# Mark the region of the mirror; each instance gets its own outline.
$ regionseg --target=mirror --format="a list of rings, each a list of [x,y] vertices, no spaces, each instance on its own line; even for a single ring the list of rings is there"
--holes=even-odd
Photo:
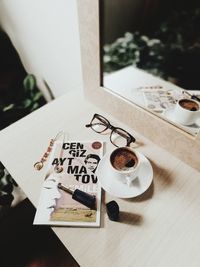
[[[158,116],[153,113],[148,111],[139,105],[126,99],[126,98],[102,86],[101,81],[101,75],[102,73],[100,67],[101,63],[100,56],[100,17],[99,0],[77,0],[79,23],[80,42],[82,66],[83,84],[83,91],[86,98],[105,112],[113,116],[123,123],[130,127],[132,130],[137,132],[149,139],[159,146],[167,150],[185,162],[200,171],[200,133],[194,136],[184,131],[174,123]]]
[[[186,4],[180,0],[167,1],[149,0],[104,0],[100,2],[100,34],[102,69],[102,85],[113,92],[159,116],[175,124],[192,135],[196,135],[199,131],[200,127],[200,32],[200,12],[199,3],[195,0],[191,0]],[[198,102],[188,101],[181,101],[177,111],[177,103],[179,99],[184,99],[188,100],[192,98]],[[193,116],[189,120],[187,116]]]

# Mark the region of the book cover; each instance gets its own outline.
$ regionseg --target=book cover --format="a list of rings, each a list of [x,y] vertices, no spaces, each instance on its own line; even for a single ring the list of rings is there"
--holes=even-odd
[[[41,224],[67,226],[77,226],[96,227],[100,226],[101,189],[98,179],[95,173],[99,162],[103,155],[103,143],[98,141],[86,142],[71,142],[62,143],[57,140],[54,145],[48,164],[46,176],[42,186],[39,202],[33,224]],[[90,205],[94,203],[95,201],[95,205]]]

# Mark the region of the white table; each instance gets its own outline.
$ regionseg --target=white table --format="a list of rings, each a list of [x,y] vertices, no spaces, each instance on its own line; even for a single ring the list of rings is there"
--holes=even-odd
[[[107,266],[162,267],[199,267],[200,259],[199,249],[200,245],[200,214],[199,210],[200,204],[200,173],[146,139],[110,116],[84,100],[79,90],[67,94],[50,103],[0,132],[0,159],[35,206],[37,204],[42,183],[45,173],[45,169],[39,172],[35,171],[33,167],[34,162],[38,160],[47,147],[49,139],[55,136],[58,131],[65,130],[71,140],[88,140],[100,138],[107,142],[106,146],[107,150],[113,148],[107,135],[100,135],[83,126],[89,122],[94,113],[99,113],[105,116],[113,123],[131,132],[137,139],[139,145],[137,149],[148,157],[153,165],[154,173],[153,184],[142,196],[131,199],[118,199],[106,193],[102,200],[101,228],[83,228],[53,227],[54,231],[77,261],[82,267],[99,266]],[[105,212],[105,203],[111,200],[116,200],[120,207],[121,215],[119,222],[110,221]]]

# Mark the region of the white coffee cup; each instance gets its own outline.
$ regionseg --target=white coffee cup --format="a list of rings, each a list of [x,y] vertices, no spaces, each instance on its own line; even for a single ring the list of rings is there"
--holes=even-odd
[[[120,180],[122,183],[126,184],[130,187],[132,183],[137,177],[138,172],[140,164],[140,161],[138,153],[134,150],[128,147],[119,147],[114,150],[110,155],[110,165],[112,169],[117,175],[116,174],[116,179]]]
[[[181,100],[177,101],[174,111],[174,117],[177,122],[183,125],[190,125],[195,124],[200,117],[200,103],[192,99],[179,99]]]

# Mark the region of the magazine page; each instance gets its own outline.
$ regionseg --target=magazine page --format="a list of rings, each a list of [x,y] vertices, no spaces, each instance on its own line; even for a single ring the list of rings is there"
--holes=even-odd
[[[83,226],[96,227],[100,226],[101,188],[95,173],[99,162],[103,155],[103,143],[98,141],[86,142],[70,142],[72,141],[61,144],[60,142],[55,142],[54,147],[49,160],[49,164],[47,170],[47,174],[43,183],[40,197],[34,221],[34,224],[42,224],[70,226]]]
[[[159,88],[151,88],[153,89],[148,88],[142,89],[142,91],[144,98],[146,107],[151,110],[157,112],[162,112],[166,109],[173,108],[175,105],[177,100],[181,98],[182,96],[182,91],[180,90],[171,90],[161,87]]]

